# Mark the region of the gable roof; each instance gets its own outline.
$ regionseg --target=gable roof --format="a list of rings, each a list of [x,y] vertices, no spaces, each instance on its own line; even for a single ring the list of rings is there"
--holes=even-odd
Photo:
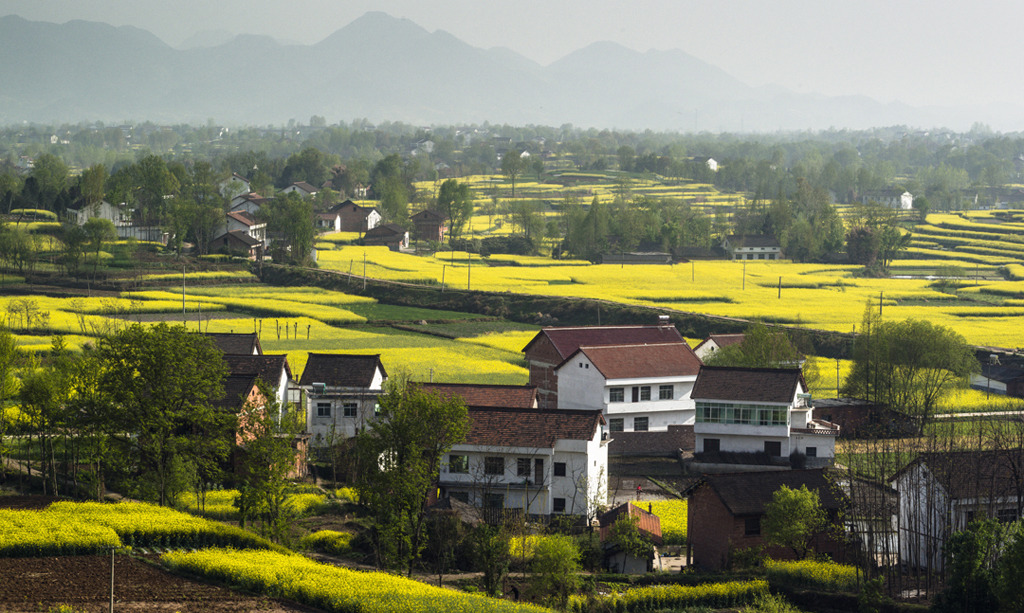
[[[604,419],[600,411],[545,409],[527,409],[503,407],[469,407],[471,425],[464,444],[504,447],[552,448],[557,440],[592,440]]]
[[[604,513],[599,516],[600,532],[600,538],[603,542],[611,537],[611,527],[624,515],[637,518],[638,529],[657,545],[662,543],[662,533],[660,521],[660,517],[637,506],[631,502],[627,502]]]
[[[294,182],[288,187],[295,187],[302,190],[312,194],[317,192],[317,188],[307,182],[303,181],[297,181],[299,182]]]
[[[247,374],[259,377],[266,384],[276,388],[279,383],[282,370],[286,373],[288,378],[292,379],[292,373],[285,354],[279,355],[225,355],[224,360],[231,375]]]
[[[707,344],[713,342],[720,348],[743,343],[746,334],[740,333],[738,334],[712,334],[708,336],[708,338],[700,342],[694,349],[695,351]]]
[[[1009,365],[989,364],[987,363],[982,365],[980,373],[982,377],[1003,383],[1010,383],[1015,381],[1024,377],[1024,370],[1017,366]]]
[[[782,369],[702,366],[691,391],[691,399],[764,402],[790,404],[798,391],[807,389],[800,369]]]
[[[555,348],[562,360],[569,356],[582,346],[593,347],[612,345],[625,345],[671,343],[676,342],[685,344],[685,341],[673,325],[635,325],[631,326],[592,326],[570,327],[544,327],[522,350],[526,353],[534,343],[543,338],[547,339]]]
[[[241,409],[244,405],[253,389],[256,385],[256,377],[251,374],[247,374],[239,375],[231,374],[226,376],[223,382],[224,394],[218,399],[213,401],[213,405],[219,408],[232,410]]]
[[[442,222],[446,220],[445,216],[439,212],[428,209],[424,209],[413,215],[409,218],[417,222]]]
[[[447,398],[454,396],[461,396],[468,407],[499,407],[531,409],[537,407],[537,388],[533,386],[521,385],[458,384],[452,383],[420,383],[419,386],[425,391],[435,391],[440,395]]]
[[[826,510],[838,510],[842,504],[841,499],[826,476],[824,469],[795,470],[710,474],[704,476],[684,490],[684,496],[690,496],[700,487],[706,485],[714,491],[733,516],[754,515],[762,515],[766,504],[771,502],[775,491],[784,485],[792,489],[797,489],[806,484],[807,489],[818,492],[822,507]]]
[[[779,248],[780,244],[773,236],[763,235],[729,235],[726,239],[732,248],[749,247],[770,247]]]
[[[333,213],[339,211],[344,208],[351,206],[354,210],[358,210],[362,208],[358,205],[354,203],[351,199],[347,199],[343,201],[335,204],[330,207],[327,211]]]
[[[234,230],[222,234],[211,241],[212,242],[223,240],[227,243],[237,243],[241,246],[248,249],[261,244],[261,241],[249,235],[246,231],[240,230]]]
[[[983,500],[994,497],[1017,496],[1019,475],[1024,471],[1024,452],[1018,449],[1007,451],[976,450],[923,453],[891,477],[890,482],[895,481],[914,466],[924,465],[935,479],[953,499],[968,499],[977,498]]]
[[[697,375],[702,363],[686,342],[680,343],[645,344],[637,345],[616,345],[592,347],[581,347],[562,362],[556,370],[573,361],[573,356],[584,354],[607,379],[619,379]]]
[[[364,236],[368,238],[377,237],[396,237],[405,235],[406,231],[403,227],[392,223],[379,225],[367,231]]]
[[[253,216],[246,211],[242,210],[238,211],[232,211],[225,214],[230,218],[238,222],[250,227],[261,224]]]
[[[206,332],[205,336],[209,337],[220,351],[226,355],[245,355],[262,354],[262,350],[258,336],[254,333],[210,333]]]
[[[379,369],[386,380],[387,374],[380,359],[380,354],[374,354],[370,355],[309,353],[307,362],[302,374],[299,384],[303,386],[310,386],[314,383],[324,383],[329,386],[338,387],[367,388],[372,385],[376,370]]]

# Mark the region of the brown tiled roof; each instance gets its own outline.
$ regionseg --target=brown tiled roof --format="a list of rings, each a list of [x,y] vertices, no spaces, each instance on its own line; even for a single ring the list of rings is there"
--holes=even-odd
[[[325,212],[327,213],[318,213],[317,215],[319,219],[332,220],[336,219],[338,217],[338,213]]]
[[[823,469],[808,469],[804,470],[792,470],[714,474],[706,475],[685,490],[683,495],[691,495],[698,487],[707,486],[714,491],[734,516],[763,514],[765,505],[772,501],[774,492],[784,485],[792,489],[798,489],[805,484],[809,490],[818,492],[822,507],[826,510],[838,510],[842,504],[840,495],[833,484],[827,479]]]
[[[651,457],[678,457],[680,450],[691,452],[695,450],[695,435],[693,425],[668,425],[666,431],[636,431],[626,432],[622,431],[611,433],[608,445],[609,455],[618,456]]]
[[[415,221],[443,221],[446,219],[444,215],[436,211],[428,209],[424,209],[409,218]]]
[[[714,400],[783,403],[788,404],[792,402],[800,384],[806,389],[800,369],[781,369],[702,366],[696,380],[690,397],[696,400]]]
[[[573,327],[544,327],[522,350],[527,351],[531,345],[543,337],[548,338],[563,360],[582,346],[594,347],[611,345],[636,344],[685,343],[685,341],[673,325],[641,325],[637,326],[595,326]]]
[[[249,248],[261,244],[261,241],[251,236],[246,232],[242,230],[234,230],[221,235],[213,240],[215,241],[223,239],[226,242],[235,242],[240,243],[242,247]]]
[[[206,333],[205,335],[213,341],[216,347],[222,351],[225,355],[252,355],[255,349],[257,354],[262,354],[262,350],[258,336],[254,333]]]
[[[226,214],[229,217],[248,226],[258,225],[258,223],[252,215],[245,211],[233,211]]]
[[[255,375],[274,388],[278,385],[282,368],[290,379],[292,375],[286,355],[225,355],[224,359],[231,375],[245,374]]]
[[[544,409],[529,409],[498,407],[470,407],[469,412],[471,427],[464,444],[505,447],[552,448],[557,440],[591,440],[604,420],[600,411]]]
[[[381,362],[379,354],[367,355],[339,354],[309,353],[307,362],[302,374],[299,385],[308,386],[314,383],[324,383],[329,386],[359,388],[367,388],[372,384],[375,372],[379,368],[386,379],[387,375]]]
[[[983,502],[993,498],[1018,497],[1019,474],[1024,474],[1024,451],[1014,449],[1001,451],[959,451],[922,453],[919,457],[895,474],[889,481],[894,481],[903,473],[917,464],[923,464],[953,499],[969,499],[978,498]]]
[[[369,230],[365,233],[365,237],[391,237],[404,236],[406,231],[403,227],[396,224],[389,223],[388,224],[379,225],[374,228]]]
[[[461,396],[468,407],[488,407],[535,408],[537,403],[537,388],[533,386],[468,384],[436,383],[420,383],[421,388],[426,391],[435,391],[444,397]]]
[[[335,204],[327,210],[332,213],[337,212],[346,207],[349,206],[353,207],[354,210],[359,210],[361,207],[353,202],[351,199],[347,199],[342,202]]]
[[[701,368],[701,363],[687,343],[676,343],[602,346],[598,347],[581,347],[566,359],[558,368],[571,367],[575,356],[579,354],[584,354],[607,379],[620,379],[646,377],[665,377],[685,375],[695,376]]]
[[[639,530],[649,538],[656,545],[660,545],[662,541],[662,534],[659,516],[638,507],[630,502],[622,504],[615,508],[610,510],[599,516],[600,530],[600,538],[603,542],[611,537],[611,527],[625,514],[637,518]]]
[[[739,333],[741,334],[712,334],[706,339],[700,342],[695,348],[695,350],[712,341],[720,348],[722,348],[741,343],[745,340],[745,334]]]
[[[307,192],[312,193],[316,192],[318,190],[314,186],[304,181],[292,182],[292,186],[299,188]]]

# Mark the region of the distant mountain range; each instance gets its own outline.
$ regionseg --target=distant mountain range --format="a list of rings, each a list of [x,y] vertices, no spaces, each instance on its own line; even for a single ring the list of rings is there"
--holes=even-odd
[[[595,43],[544,67],[505,48],[478,49],[441,30],[431,33],[412,22],[375,12],[361,17],[315,45],[285,45],[265,36],[239,36],[224,44],[175,50],[147,31],[79,20],[61,24],[28,21],[16,15],[0,19],[0,123],[152,120],[159,123],[204,122],[210,118],[225,124],[282,124],[293,118],[303,123],[314,114],[334,121],[366,118],[374,122],[399,121],[414,124],[498,123],[558,125],[639,130],[714,131],[766,131],[801,129],[856,128],[901,124],[930,127],[964,121],[961,110],[912,108],[899,104],[882,104],[864,97],[829,97],[791,93],[780,88],[752,88],[714,66],[678,50],[637,52],[610,42]]]

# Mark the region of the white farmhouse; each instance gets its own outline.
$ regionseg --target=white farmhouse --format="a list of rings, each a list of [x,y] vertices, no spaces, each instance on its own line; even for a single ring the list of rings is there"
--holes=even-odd
[[[379,397],[383,392],[383,385],[388,377],[378,355],[328,354],[310,353],[299,383],[306,396],[306,428],[312,438],[312,446],[328,446],[354,436],[368,426],[376,417]]]
[[[558,403],[560,409],[577,409],[602,410],[611,432],[634,431],[666,431],[671,425],[685,425],[694,423],[694,404],[689,396],[702,364],[687,343],[673,343],[580,347],[566,358],[555,370],[559,387]]]
[[[834,456],[835,441],[840,426],[813,418],[813,408],[800,369],[741,368],[703,366],[698,375],[691,395],[696,407],[696,418],[694,427],[696,451],[704,453],[732,452],[749,453],[764,453],[771,457],[786,457],[795,452],[806,455],[808,468],[830,463]]]
[[[546,516],[564,514],[593,517],[606,500],[608,484],[608,453],[603,431],[604,421],[599,411],[583,411],[489,407],[470,407],[471,427],[465,441],[454,446],[445,457],[439,483],[441,494],[475,506],[493,509],[521,509],[531,516]]]

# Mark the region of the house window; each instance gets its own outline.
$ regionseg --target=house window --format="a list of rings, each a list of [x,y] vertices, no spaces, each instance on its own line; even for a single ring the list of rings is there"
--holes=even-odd
[[[484,498],[484,506],[487,508],[504,508],[504,494],[486,494]]]
[[[634,402],[638,402],[639,400],[639,387],[634,385],[631,389],[631,401]]]
[[[1015,521],[1017,517],[1016,509],[1012,508],[1005,508],[997,510],[996,514],[996,518],[999,522],[1008,523]]]
[[[566,472],[566,462],[554,462],[554,476],[559,477],[565,477],[567,473]]]
[[[624,431],[624,418],[610,418],[608,422],[609,431],[614,432],[620,432]]]
[[[674,396],[674,389],[673,385],[659,385],[659,400],[672,400]]]
[[[319,402],[316,404],[317,410],[317,417],[331,417],[331,402]]]
[[[637,417],[633,419],[633,431],[648,431],[648,417]]]
[[[808,457],[817,457],[817,451],[816,447],[807,447],[805,450],[805,455]]]
[[[744,532],[745,536],[755,536],[760,535],[761,531],[760,517],[749,517],[744,519],[745,528]]]
[[[544,460],[539,458],[534,460],[534,480],[535,484],[543,484],[544,480]]]
[[[651,386],[640,386],[640,401],[647,401],[651,400]]]
[[[468,457],[464,455],[449,455],[449,473],[468,473]]]
[[[469,492],[453,492],[449,494],[450,498],[461,502],[469,505]]]
[[[555,497],[552,501],[553,505],[553,512],[558,513],[564,513],[566,506],[566,499],[564,498]]]
[[[524,477],[528,478],[530,475],[530,467],[531,463],[529,458],[517,458],[517,464],[516,473],[517,477]]]
[[[485,457],[484,462],[484,471],[486,475],[503,475],[505,469],[504,458],[500,457]]]
[[[357,416],[357,409],[358,405],[354,402],[345,402],[343,405],[343,417],[354,418]]]
[[[781,441],[764,441],[764,452],[768,455],[774,457],[781,456]]]
[[[720,439],[714,438],[705,438],[703,444],[703,451],[706,453],[712,452],[716,453],[720,451]]]
[[[613,387],[609,389],[609,402],[612,403],[624,402],[624,387]]]

